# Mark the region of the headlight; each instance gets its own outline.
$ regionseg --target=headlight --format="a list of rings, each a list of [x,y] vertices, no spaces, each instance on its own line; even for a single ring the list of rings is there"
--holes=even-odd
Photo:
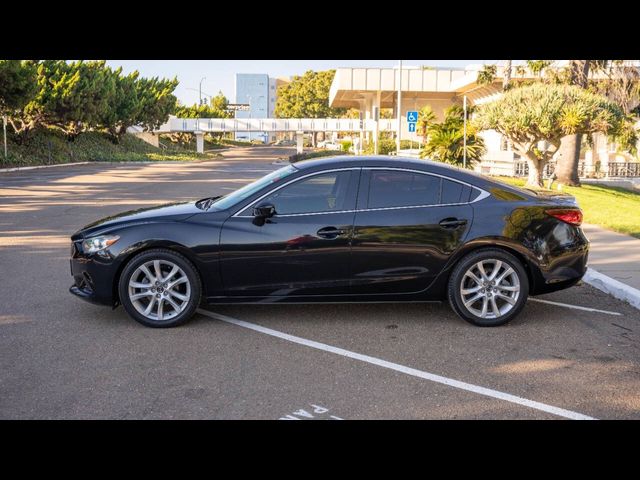
[[[100,236],[89,238],[83,241],[82,245],[84,253],[94,253],[105,249],[115,243],[120,237],[116,235],[103,235],[105,236]]]

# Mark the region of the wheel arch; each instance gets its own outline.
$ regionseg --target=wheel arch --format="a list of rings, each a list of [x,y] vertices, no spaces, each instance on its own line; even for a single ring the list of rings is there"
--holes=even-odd
[[[198,274],[203,292],[205,287],[202,274],[203,273],[199,267],[198,262],[194,254],[186,246],[174,241],[166,240],[151,240],[137,244],[130,248],[122,258],[113,278],[112,290],[113,306],[115,308],[121,303],[119,297],[119,284],[122,272],[133,257],[144,252],[155,249],[160,248],[176,252],[187,258],[191,263]]]
[[[535,294],[538,285],[540,284],[542,276],[533,256],[525,247],[506,238],[494,238],[474,239],[455,252],[445,268],[446,273],[443,277],[441,283],[443,286],[447,286],[455,266],[463,258],[467,255],[483,249],[493,248],[505,251],[516,257],[522,264],[526,272],[530,287],[530,294]]]

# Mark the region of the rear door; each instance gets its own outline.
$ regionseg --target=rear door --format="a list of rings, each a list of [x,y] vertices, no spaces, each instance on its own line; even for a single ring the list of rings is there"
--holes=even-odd
[[[465,239],[473,219],[473,209],[468,203],[473,187],[453,180],[416,170],[384,168],[363,169],[354,226],[351,263],[352,267],[351,294],[390,294],[420,292],[429,286],[443,267],[449,257]]]

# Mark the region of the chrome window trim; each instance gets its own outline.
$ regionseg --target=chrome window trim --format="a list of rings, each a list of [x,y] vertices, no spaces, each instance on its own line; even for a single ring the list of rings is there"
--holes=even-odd
[[[293,214],[276,214],[277,217],[295,217],[300,216],[363,212],[391,210],[415,208],[426,208],[450,206],[468,205],[482,200],[490,196],[490,193],[474,185],[444,175],[407,168],[397,167],[348,167],[344,168],[325,170],[311,173],[291,180],[284,184],[268,192],[246,206],[231,217],[250,218],[254,217],[251,215],[240,215],[245,211],[266,197],[286,186],[302,179],[321,174],[339,171],[366,170],[386,170],[408,172],[438,177],[447,180],[459,183],[479,191],[481,195],[469,202],[463,202],[443,204],[432,204],[368,208],[334,211],[301,213]]]
[[[472,184],[443,175],[440,174],[407,168],[399,167],[363,167],[363,170],[384,170],[401,171],[433,176],[442,178],[443,179],[459,183],[481,192],[478,197],[470,202],[462,202],[450,204],[440,204],[418,205],[394,207],[381,207],[373,209],[362,209],[365,210],[378,210],[383,209],[406,208],[435,206],[464,205],[474,203],[490,196],[490,193]]]
[[[348,171],[359,170],[363,167],[347,167],[343,168],[333,169],[315,172],[293,179],[271,190],[246,206],[232,216],[232,217],[253,218],[253,215],[240,215],[245,211],[266,197],[291,184],[309,177],[327,173],[343,171]],[[344,213],[355,212],[355,210],[347,210],[345,211],[337,211],[317,212],[277,215],[279,217],[292,216],[315,215],[333,213]]]

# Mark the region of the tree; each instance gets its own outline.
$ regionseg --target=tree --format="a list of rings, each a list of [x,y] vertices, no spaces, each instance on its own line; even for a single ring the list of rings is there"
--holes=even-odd
[[[335,74],[335,70],[330,70],[317,72],[309,70],[301,76],[295,76],[291,82],[278,88],[275,110],[276,117],[283,118],[341,118],[346,112],[345,108],[330,108],[329,103],[329,90]],[[315,146],[315,133],[312,139]]]
[[[154,77],[150,79],[144,78],[139,79],[136,83],[136,91],[141,104],[140,111],[135,123],[141,125],[146,131],[156,129],[168,120],[170,114],[176,110],[177,98],[172,94],[179,83],[176,77],[170,80]]]
[[[510,90],[497,100],[480,106],[474,119],[475,128],[482,130],[493,129],[510,139],[516,151],[528,161],[529,171],[528,186],[541,187],[543,168],[560,147],[562,137],[571,134],[576,135],[589,134],[595,131],[613,134],[624,129],[624,115],[620,108],[603,97],[589,92],[576,86],[555,85],[535,84]]]
[[[418,113],[418,120],[416,126],[416,134],[423,136],[423,142],[426,144],[428,140],[428,132],[430,127],[435,123],[436,117],[430,105],[426,105],[420,109]]]
[[[20,117],[22,111],[35,94],[36,90],[36,67],[35,63],[30,61],[10,60],[0,60],[0,114],[3,118],[3,122],[5,126],[8,119],[14,126],[13,117],[17,116]],[[6,151],[6,132],[4,132],[5,138],[3,139]]]
[[[532,73],[540,78],[542,77],[543,73],[547,68],[553,64],[553,61],[545,60],[527,60],[526,62],[527,66]]]
[[[571,133],[562,138],[555,171],[556,176],[559,183],[575,186],[579,186],[580,182],[578,172],[579,160],[583,135],[580,133]],[[570,63],[568,84],[586,88],[591,64],[591,60],[572,60]]]
[[[226,115],[225,119],[226,118],[230,118],[234,115],[232,113],[227,111],[228,105],[228,100],[226,96],[220,90],[215,97],[212,97],[210,102],[211,106]],[[218,118],[223,118],[222,116]]]
[[[459,105],[454,105],[445,111],[445,120],[440,123],[432,122],[425,127],[427,134],[425,146],[421,152],[420,158],[429,158],[446,163],[462,166],[464,162],[464,110]],[[466,147],[467,167],[471,167],[473,162],[479,160],[486,151],[483,139],[477,135],[477,131],[473,125],[468,125]]]
[[[136,86],[138,80],[139,72],[135,71],[125,76],[122,75],[122,67],[115,70],[107,69],[105,73],[109,78],[108,81],[109,85],[106,89],[111,95],[108,108],[102,109],[99,113],[99,122],[110,134],[114,142],[118,143],[129,127],[136,124],[141,111],[141,104]]]
[[[10,115],[17,111],[22,110],[35,94],[37,89],[36,80],[37,71],[35,63],[31,61],[9,60],[0,60],[0,115]]]
[[[343,108],[329,108],[329,90],[335,74],[335,70],[317,72],[309,70],[302,76],[295,76],[291,82],[279,87],[275,110],[275,115],[280,118],[340,118],[347,110]]]
[[[503,80],[503,90],[507,90],[512,87],[511,86],[510,81],[511,83],[512,71],[512,60],[507,60],[505,64]]]
[[[477,85],[490,85],[494,80],[496,76],[497,72],[497,65],[484,65],[482,69],[478,71],[477,80]]]

